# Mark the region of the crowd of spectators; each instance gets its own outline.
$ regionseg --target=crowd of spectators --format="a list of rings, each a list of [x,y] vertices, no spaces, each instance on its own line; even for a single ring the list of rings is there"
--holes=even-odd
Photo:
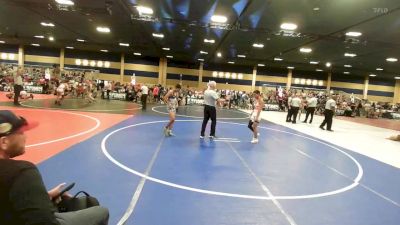
[[[280,87],[262,89],[262,94],[265,104],[265,110],[272,110],[287,111],[288,107],[288,100],[291,95],[298,93],[302,98],[304,106],[299,109],[304,110],[308,97],[313,93],[318,99],[318,103],[316,109],[316,114],[323,114],[324,105],[328,95],[333,94],[337,96],[337,106],[335,114],[339,116],[378,118],[385,118],[400,119],[400,104],[394,104],[386,102],[372,102],[358,98],[353,95],[342,92],[328,92],[324,90],[306,89],[292,88],[288,90]],[[56,65],[51,68],[29,66],[24,67],[24,86],[37,86],[41,87],[41,93],[48,94],[52,94],[57,87],[60,80],[69,82],[71,96],[78,97],[84,97],[85,89],[87,85],[87,71],[69,70],[64,70],[60,71]],[[101,97],[109,99],[114,98],[127,101],[140,102],[141,96],[141,84],[124,83],[112,81],[95,80],[92,83],[96,86],[94,96],[101,91]],[[251,92],[232,90],[215,90],[225,101],[220,107],[233,108],[251,109],[252,105],[252,96]],[[13,81],[13,74],[16,69],[16,65],[8,64],[0,64],[0,91],[12,91]],[[192,104],[202,104],[203,94],[204,90],[199,90],[188,87],[183,87],[180,93],[179,100],[179,104],[183,105]],[[159,84],[157,85],[145,85],[149,88],[147,102],[152,103],[162,103],[161,99],[170,89]],[[49,72],[52,79],[47,79]]]

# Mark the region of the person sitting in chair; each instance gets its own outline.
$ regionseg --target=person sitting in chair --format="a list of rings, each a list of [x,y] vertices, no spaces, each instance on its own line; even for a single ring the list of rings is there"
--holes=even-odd
[[[107,208],[96,206],[72,212],[58,213],[55,206],[60,200],[60,193],[64,184],[60,184],[49,192],[46,191],[42,178],[37,167],[33,164],[29,162],[20,160],[14,160],[13,158],[24,154],[26,137],[24,131],[34,128],[38,124],[30,122],[8,110],[0,110],[0,209],[0,224],[19,225],[104,225],[108,224],[109,213]]]

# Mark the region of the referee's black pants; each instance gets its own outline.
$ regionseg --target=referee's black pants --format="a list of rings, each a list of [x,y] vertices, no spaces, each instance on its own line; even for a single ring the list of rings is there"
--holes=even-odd
[[[23,89],[23,86],[21,85],[15,84],[14,87],[14,105],[20,105],[19,101],[20,93]]]
[[[212,124],[211,122],[211,127],[210,136],[215,136],[216,122],[216,108],[213,106],[205,105],[204,108],[204,117],[201,130],[201,136],[204,136],[206,127],[209,119],[211,118]]]
[[[298,113],[299,109],[299,107],[295,107],[293,106],[291,107],[292,111],[293,119],[292,118],[292,123],[296,123]]]
[[[287,112],[286,122],[291,122],[291,120],[293,113],[292,107],[288,107],[288,114]]]
[[[334,114],[333,110],[331,110],[325,109],[324,113],[325,117],[324,120],[320,126],[321,127],[323,128],[325,125],[326,123],[327,125],[327,130],[331,130],[332,125],[333,115]]]
[[[147,102],[147,96],[149,95],[145,94],[142,94],[141,96],[142,110],[146,110]]]
[[[305,122],[307,122],[309,115],[311,115],[310,123],[312,123],[313,117],[315,111],[315,107],[307,107],[306,117],[304,121]]]

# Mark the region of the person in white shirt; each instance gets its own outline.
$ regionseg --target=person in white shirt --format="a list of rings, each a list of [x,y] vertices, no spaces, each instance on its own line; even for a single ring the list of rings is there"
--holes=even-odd
[[[293,117],[292,123],[295,124],[296,122],[297,116],[301,102],[302,102],[299,96],[301,95],[297,93],[294,98],[292,98],[291,102],[291,106]]]
[[[113,81],[108,81],[104,88],[106,91],[107,95],[107,99],[110,100],[110,93],[113,89]]]
[[[215,90],[216,88],[216,83],[215,81],[211,81],[207,84],[209,88],[204,92],[204,117],[202,125],[200,138],[203,139],[205,134],[205,130],[209,119],[211,118],[212,123],[211,124],[210,138],[212,139],[215,138],[216,120],[216,101],[221,102],[225,101],[224,99],[220,99],[218,95]]]
[[[313,117],[318,100],[317,99],[315,96],[316,95],[312,93],[307,101],[307,108],[306,117],[303,123],[307,123],[307,122],[309,115],[311,115],[310,120],[310,124],[312,123]]]
[[[149,90],[147,86],[143,84],[142,86],[141,84],[141,96],[142,110],[146,110],[147,100],[148,92]]]
[[[14,79],[14,105],[18,106],[20,105],[19,101],[20,93],[23,89],[23,81],[22,77],[23,75],[23,71],[22,67],[19,67],[15,74]]]
[[[332,132],[333,130],[331,129],[332,125],[332,123],[334,112],[336,105],[335,97],[330,97],[326,103],[325,106],[325,110],[324,112],[325,118],[320,127],[323,131],[324,130],[326,129],[324,127],[326,123],[327,125],[327,130]]]
[[[287,103],[288,111],[286,119],[286,122],[291,122],[291,120],[293,113],[291,105],[292,99],[292,93],[289,92],[288,95]]]

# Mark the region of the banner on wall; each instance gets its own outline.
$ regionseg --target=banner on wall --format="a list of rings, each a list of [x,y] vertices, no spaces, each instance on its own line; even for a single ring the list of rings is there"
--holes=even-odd
[[[277,104],[265,104],[263,110],[268,111],[279,111],[279,105]]]
[[[26,85],[25,87],[24,85],[24,90],[26,90],[26,92],[33,93],[42,93],[43,91],[43,87],[41,86]]]

